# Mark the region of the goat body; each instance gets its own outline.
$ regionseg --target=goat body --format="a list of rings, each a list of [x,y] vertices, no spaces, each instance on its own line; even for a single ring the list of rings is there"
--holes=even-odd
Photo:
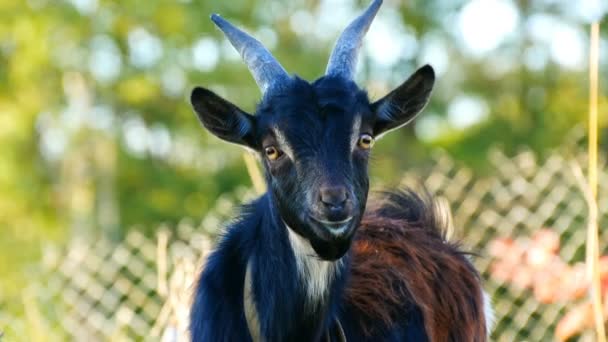
[[[341,322],[347,341],[486,341],[486,324],[483,309],[483,298],[478,275],[466,257],[457,247],[443,239],[441,223],[430,200],[407,191],[387,195],[382,199],[371,204],[361,223],[350,252],[337,261],[320,260],[306,248],[306,242],[290,236],[291,232],[277,215],[269,194],[244,207],[241,217],[227,229],[217,248],[209,257],[196,291],[192,314],[191,332],[194,341],[317,341],[330,335],[336,321]],[[253,305],[253,312],[247,315],[247,307]]]

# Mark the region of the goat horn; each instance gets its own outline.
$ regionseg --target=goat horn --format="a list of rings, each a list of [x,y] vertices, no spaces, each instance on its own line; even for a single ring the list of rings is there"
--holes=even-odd
[[[343,32],[337,41],[331,54],[326,71],[326,75],[333,75],[345,77],[347,79],[353,79],[356,67],[358,56],[358,52],[361,46],[362,41],[382,3],[382,0],[374,0],[369,6],[361,15],[351,22],[347,28]]]
[[[215,24],[225,35],[234,47],[240,54],[261,90],[263,94],[270,88],[284,83],[290,78],[287,72],[265,47],[257,40],[245,32],[239,29],[217,14],[212,14],[211,19]]]

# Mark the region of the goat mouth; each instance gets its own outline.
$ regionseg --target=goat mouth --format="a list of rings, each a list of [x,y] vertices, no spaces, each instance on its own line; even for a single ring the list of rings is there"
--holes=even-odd
[[[326,228],[326,232],[330,234],[334,238],[339,237],[344,235],[348,232],[351,225],[351,221],[353,220],[353,215],[343,220],[337,221],[332,221],[320,219],[313,216],[310,216],[312,220]]]
[[[344,226],[351,221],[352,221],[353,217],[354,216],[350,216],[345,219],[338,221],[333,221],[320,219],[313,216],[310,216],[313,220],[326,226],[333,228],[339,228]]]

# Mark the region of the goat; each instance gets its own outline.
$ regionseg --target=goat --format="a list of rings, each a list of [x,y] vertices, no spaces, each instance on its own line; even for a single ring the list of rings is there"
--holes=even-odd
[[[426,106],[434,84],[434,70],[426,64],[402,84],[374,103],[352,80],[362,39],[381,5],[382,0],[374,0],[368,8],[346,28],[339,38],[330,57],[325,75],[311,83],[288,74],[261,43],[216,14],[210,17],[241,55],[264,95],[253,116],[207,89],[196,87],[191,94],[191,103],[202,125],[217,137],[256,151],[263,163],[268,191],[256,200],[244,206],[240,215],[228,228],[207,260],[195,290],[191,313],[190,333],[193,341],[458,341],[486,341],[490,320],[483,314],[488,304],[481,287],[479,275],[460,248],[444,239],[442,222],[429,195],[405,191],[385,194],[381,199],[368,201],[368,162],[374,141],[383,135],[410,122]]]

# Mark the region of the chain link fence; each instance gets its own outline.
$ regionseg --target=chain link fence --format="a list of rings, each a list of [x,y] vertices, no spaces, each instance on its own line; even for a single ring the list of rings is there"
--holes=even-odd
[[[495,150],[489,157],[494,170],[491,176],[477,176],[472,170],[458,166],[446,154],[438,153],[433,157],[434,165],[428,170],[413,170],[405,175],[404,184],[421,182],[452,209],[453,237],[461,240],[467,248],[478,254],[474,260],[483,277],[485,290],[492,296],[497,320],[490,338],[495,341],[549,341],[573,336],[577,339],[585,335],[586,322],[581,322],[567,335],[560,335],[560,324],[587,301],[584,281],[577,281],[579,292],[571,297],[550,296],[564,286],[563,277],[569,277],[584,262],[586,230],[587,204],[572,168],[585,163],[585,155],[567,158],[555,153],[540,161],[532,152],[524,151],[510,158]],[[62,248],[46,248],[42,262],[40,279],[45,279],[24,289],[23,301],[24,313],[19,319],[0,313],[0,328],[8,336],[30,340],[57,340],[100,341],[145,340],[186,341],[188,313],[193,283],[220,227],[233,214],[235,205],[254,197],[252,190],[240,190],[235,195],[219,197],[214,208],[198,226],[185,220],[169,234],[169,229],[161,227],[156,237],[146,237],[134,229],[121,242],[104,239],[76,239]],[[603,256],[607,253],[608,230],[602,230],[608,220],[608,173],[604,168],[599,175],[600,248]],[[603,282],[608,285],[608,269]],[[561,267],[551,267],[553,261]]]

